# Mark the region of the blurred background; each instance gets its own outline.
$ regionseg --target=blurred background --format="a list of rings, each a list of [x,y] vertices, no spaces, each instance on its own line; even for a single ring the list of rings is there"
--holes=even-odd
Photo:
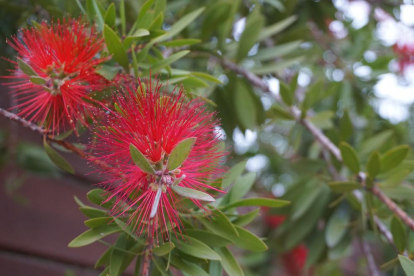
[[[297,97],[302,99],[309,89],[319,89],[322,81],[328,96],[314,103],[313,109],[319,114],[312,119],[334,142],[351,141],[365,160],[370,151],[404,143],[412,145],[414,134],[414,1],[372,0],[367,1],[327,0],[252,0],[234,1],[219,0],[205,1],[175,0],[167,2],[164,29],[188,11],[206,5],[206,10],[197,21],[197,27],[186,30],[182,37],[201,38],[204,45],[195,47],[193,56],[179,61],[174,68],[198,71],[207,71],[224,83],[205,86],[186,83],[195,94],[210,98],[217,104],[211,108],[217,110],[223,126],[220,130],[224,133],[232,156],[230,163],[247,160],[246,171],[258,174],[251,194],[282,198],[287,196],[294,202],[303,202],[301,195],[313,191],[316,184],[299,185],[311,179],[324,179],[324,162],[319,159],[321,148],[302,127],[284,119],[283,114],[277,113],[272,94],[279,94],[281,82],[287,83],[297,79]],[[62,153],[76,170],[76,175],[69,175],[58,169],[49,159],[43,149],[41,136],[0,117],[0,275],[26,275],[100,275],[93,265],[105,249],[105,245],[97,244],[75,249],[66,247],[69,242],[87,228],[83,224],[84,217],[77,209],[73,195],[85,201],[86,193],[101,179],[78,157],[68,153]],[[284,214],[270,214],[264,210],[251,229],[266,238],[271,251],[246,255],[240,254],[241,263],[253,275],[296,275],[295,267],[307,265],[309,275],[369,275],[359,242],[351,237],[351,231],[341,234],[340,242],[332,246],[326,245],[319,234],[334,210],[326,205],[326,209],[313,210],[291,225],[289,233],[278,233],[277,229],[285,219]],[[0,72],[4,77],[12,66],[6,59],[14,59],[14,50],[4,42],[23,27],[32,26],[32,22],[60,18],[68,14],[74,17],[82,15],[76,0],[0,0],[0,56]],[[277,33],[251,45],[246,56],[239,60],[236,56],[236,48],[243,35],[251,13],[260,5],[265,27],[280,22]],[[245,68],[261,76],[270,87],[270,95],[265,95],[231,71],[196,53],[202,47],[236,61]],[[378,242],[371,232],[373,254],[378,265],[383,265],[396,256],[388,245]],[[394,191],[393,199],[403,203],[411,210],[413,192],[408,176],[409,189]],[[3,84],[0,88],[0,108],[10,108],[16,101]],[[144,1],[127,0],[127,18],[132,22]],[[401,269],[392,266],[380,272],[384,275],[404,275]],[[88,143],[88,133],[79,138],[71,136],[68,140],[74,143]],[[307,210],[318,200],[318,193],[302,207]],[[120,2],[101,0],[103,6]],[[291,240],[289,245],[283,244],[280,239]],[[414,241],[413,232],[407,241]],[[133,275],[132,268],[124,275]],[[412,250],[414,246],[407,244],[407,250]],[[390,213],[383,211],[384,219]],[[227,9],[231,5],[231,14]]]

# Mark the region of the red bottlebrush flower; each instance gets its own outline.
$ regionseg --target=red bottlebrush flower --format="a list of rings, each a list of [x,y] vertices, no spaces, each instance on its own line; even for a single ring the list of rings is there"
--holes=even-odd
[[[404,43],[396,43],[398,44],[394,44],[393,49],[396,54],[398,57],[398,61],[399,69],[401,73],[404,73],[407,67],[411,65],[414,65],[414,44]]]
[[[178,193],[175,187],[186,188],[204,192],[209,189],[220,191],[207,183],[223,174],[223,168],[220,162],[225,153],[219,150],[220,136],[215,129],[218,124],[217,120],[213,119],[214,113],[209,113],[198,99],[186,102],[182,89],[177,93],[165,93],[161,91],[162,85],[157,84],[153,87],[150,80],[146,87],[139,81],[138,87],[130,82],[122,87],[119,94],[113,97],[115,110],[108,110],[102,121],[102,127],[96,129],[97,141],[93,148],[98,159],[106,162],[116,169],[108,172],[109,180],[102,184],[107,189],[108,201],[116,199],[111,212],[116,216],[121,216],[128,211],[131,215],[128,222],[139,236],[146,230],[149,238],[159,240],[159,231],[163,238],[169,238],[169,226],[182,233],[182,226],[179,216],[179,210],[185,210],[182,200],[182,194]],[[184,162],[177,168],[169,168],[171,160],[171,153],[176,146],[186,139],[192,139],[195,143]],[[138,167],[133,161],[130,147],[135,147],[148,162],[145,168]],[[202,201],[190,197],[191,201],[199,208],[208,212]],[[214,200],[210,195],[205,194],[209,199]]]
[[[19,115],[31,121],[40,123],[49,131],[57,133],[70,127],[75,128],[77,122],[87,126],[87,116],[93,115],[90,110],[92,99],[87,95],[91,92],[102,89],[106,83],[105,79],[95,72],[95,67],[106,59],[95,57],[102,49],[104,44],[103,39],[98,36],[94,28],[86,25],[75,19],[65,19],[49,26],[44,22],[39,26],[28,29],[23,29],[18,37],[14,37],[8,42],[18,53],[19,62],[9,61],[16,65],[12,76],[5,77],[15,81],[7,83],[13,89],[13,93],[17,96]]]
[[[267,225],[272,229],[276,228],[282,224],[285,220],[285,217],[280,215],[278,215],[266,214],[264,219],[266,224]]]
[[[301,244],[296,247],[290,251],[286,252],[281,256],[281,260],[286,273],[290,276],[299,276],[303,275],[305,264],[307,259],[308,251],[307,247],[303,244]]]

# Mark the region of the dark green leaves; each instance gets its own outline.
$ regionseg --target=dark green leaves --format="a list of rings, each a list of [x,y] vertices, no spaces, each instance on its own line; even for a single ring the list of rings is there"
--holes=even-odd
[[[394,243],[400,253],[404,252],[406,244],[407,239],[407,235],[406,231],[405,226],[401,220],[398,217],[394,216],[393,217],[391,221],[391,234],[392,232]]]
[[[211,247],[220,247],[225,246],[232,243],[231,242],[230,240],[225,238],[222,236],[208,231],[195,229],[189,229],[187,230],[186,231],[187,235],[192,237],[202,242]]]
[[[60,168],[72,174],[74,174],[74,170],[72,166],[60,155],[50,146],[46,140],[45,138],[44,141],[44,148],[47,154],[53,163]]]
[[[403,145],[392,148],[381,156],[381,172],[385,172],[396,167],[397,166],[405,159],[410,149],[411,148],[407,145]]]
[[[110,54],[112,54],[114,59],[128,72],[129,70],[129,63],[127,53],[120,39],[117,35],[109,26],[105,24],[104,29],[104,36],[107,47]]]
[[[181,141],[177,144],[171,152],[168,159],[167,170],[171,171],[177,168],[182,165],[182,164],[186,159],[189,155],[196,141],[196,137],[191,137],[193,138],[188,138]]]
[[[143,154],[131,143],[130,146],[130,151],[131,157],[135,164],[144,172],[150,174],[155,174],[155,170],[154,169]]]
[[[203,192],[196,190],[174,185],[176,186],[171,186],[171,189],[181,196],[188,198],[210,202],[214,202],[216,200],[211,196]]]
[[[17,59],[17,63],[21,71],[28,76],[37,76],[37,74],[31,66],[23,61],[22,59],[18,58]]]
[[[336,181],[334,182],[330,182],[329,185],[330,187],[333,191],[342,193],[346,192],[350,192],[356,189],[361,188],[361,186],[358,182],[346,181]]]
[[[291,25],[297,18],[296,16],[291,16],[283,20],[261,30],[260,34],[258,38],[260,41],[277,34],[285,29]]]
[[[340,149],[343,161],[343,162],[349,169],[352,173],[357,174],[360,172],[360,162],[356,152],[352,147],[352,146],[345,142],[341,142],[340,145]]]
[[[123,230],[117,225],[107,225],[99,227],[88,230],[80,235],[70,242],[68,246],[71,247],[81,247],[92,243],[104,237],[117,232],[121,232]]]
[[[222,183],[222,188],[226,188],[230,186],[242,173],[244,170],[246,165],[246,161],[243,161],[233,166],[227,173],[224,177]]]
[[[293,103],[293,93],[290,88],[289,86],[282,82],[280,82],[280,94],[284,102],[289,106],[291,106]]]

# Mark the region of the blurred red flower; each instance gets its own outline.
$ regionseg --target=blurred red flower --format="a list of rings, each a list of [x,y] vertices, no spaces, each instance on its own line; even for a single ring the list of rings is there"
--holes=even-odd
[[[104,46],[104,41],[95,31],[94,27],[83,24],[80,19],[76,20],[68,18],[49,25],[44,22],[37,26],[22,30],[19,35],[6,42],[18,52],[18,62],[8,60],[15,64],[15,69],[10,70],[14,75],[3,77],[14,80],[6,84],[13,88],[12,93],[17,96],[19,115],[31,121],[40,123],[49,131],[56,133],[69,128],[74,129],[77,122],[87,126],[87,117],[92,115],[90,108],[94,100],[90,97],[90,93],[102,89],[106,84],[106,80],[95,71],[95,67],[107,59],[97,56]]]
[[[113,215],[120,217],[128,211],[131,215],[128,222],[139,236],[146,231],[149,238],[154,238],[158,241],[160,235],[168,240],[171,227],[177,237],[177,230],[182,234],[182,224],[178,215],[179,210],[189,213],[192,205],[184,206],[183,197],[173,191],[173,185],[205,192],[209,190],[221,191],[211,186],[211,181],[223,175],[224,169],[220,164],[225,152],[219,148],[220,136],[215,129],[219,122],[214,118],[214,113],[206,111],[203,102],[198,100],[185,101],[183,89],[169,93],[161,91],[163,86],[159,84],[152,84],[150,79],[146,86],[140,82],[136,84],[130,81],[119,89],[119,93],[114,96],[114,110],[108,110],[102,121],[103,126],[97,128],[96,133],[98,138],[94,150],[98,159],[106,162],[117,170],[107,172],[110,178],[102,185],[107,189],[108,201],[115,199],[112,211]],[[171,152],[179,143],[188,138],[195,138],[195,143],[185,161],[177,168],[167,168]],[[155,171],[151,173],[139,167],[133,162],[130,151],[131,144],[144,156]],[[205,211],[210,212],[199,199],[189,198],[197,207]]]

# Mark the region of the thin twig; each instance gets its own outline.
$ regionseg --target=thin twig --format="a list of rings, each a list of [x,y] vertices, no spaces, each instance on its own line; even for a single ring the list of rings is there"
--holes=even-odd
[[[393,201],[387,196],[377,187],[374,187],[368,190],[372,192],[372,194],[373,194],[385,204],[388,208],[390,210],[406,224],[410,229],[414,231],[414,220],[404,211]]]
[[[153,243],[151,239],[148,244],[146,251],[145,249],[145,254],[144,258],[142,262],[142,271],[141,275],[144,276],[148,276],[150,272],[150,264],[152,253]]]
[[[364,255],[367,260],[370,273],[371,276],[381,276],[381,273],[375,262],[375,261],[370,245],[365,241],[361,238],[360,241],[361,248]]]
[[[0,115],[1,115],[9,119],[18,123],[22,126],[40,134],[40,135],[45,136],[46,134],[46,139],[49,141],[59,145],[72,152],[84,159],[85,159],[106,170],[112,170],[113,168],[104,162],[95,158],[93,155],[89,154],[77,147],[71,143],[63,140],[57,140],[41,127],[26,120],[20,117],[15,114],[0,108]]]

